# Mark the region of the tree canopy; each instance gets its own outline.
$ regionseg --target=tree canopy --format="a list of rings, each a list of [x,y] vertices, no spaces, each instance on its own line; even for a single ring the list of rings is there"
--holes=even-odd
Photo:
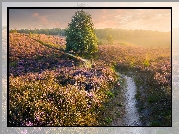
[[[87,13],[83,10],[79,10],[81,11],[76,11],[74,16],[72,18],[71,23],[68,24],[68,27],[65,32],[66,34],[66,51],[68,52],[72,51],[77,55],[87,58],[92,58],[94,55],[98,50],[97,42],[97,38],[95,33],[94,30],[94,26],[92,22],[92,18],[90,14]]]

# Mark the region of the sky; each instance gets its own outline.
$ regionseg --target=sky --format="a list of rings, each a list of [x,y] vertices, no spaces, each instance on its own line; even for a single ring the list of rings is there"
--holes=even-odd
[[[98,29],[109,28],[133,29],[153,30],[164,31],[170,31],[171,29],[171,10],[169,9],[84,9],[87,13],[91,14],[93,23],[94,23],[94,28]],[[36,29],[47,28],[67,28],[68,25],[71,21],[72,16],[74,15],[77,10],[78,9],[10,9],[9,12],[9,28],[12,29],[33,29],[38,28]]]

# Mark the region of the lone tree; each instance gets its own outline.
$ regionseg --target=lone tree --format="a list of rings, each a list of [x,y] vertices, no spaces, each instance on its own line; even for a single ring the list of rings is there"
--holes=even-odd
[[[68,52],[73,51],[75,55],[81,56],[87,58],[93,58],[96,53],[98,50],[97,42],[97,38],[94,32],[94,26],[92,22],[92,18],[90,14],[87,13],[83,10],[79,10],[81,11],[76,11],[74,16],[72,18],[71,23],[68,24],[68,28],[65,30],[66,36],[66,51]]]

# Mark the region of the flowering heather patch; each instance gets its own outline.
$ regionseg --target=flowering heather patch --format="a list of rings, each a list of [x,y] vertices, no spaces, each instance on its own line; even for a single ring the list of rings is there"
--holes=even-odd
[[[98,68],[96,69],[82,69],[62,68],[57,70],[49,71],[44,71],[41,73],[29,73],[25,75],[18,77],[9,76],[9,89],[10,97],[9,95],[10,109],[10,126],[73,126],[91,126],[98,125],[97,119],[99,111],[98,109],[102,104],[108,97],[106,93],[112,88],[114,80],[116,80],[113,72],[109,69]]]
[[[41,44],[28,36],[29,35],[23,34],[14,34],[10,33],[9,38],[9,61],[11,62],[24,59],[30,59],[42,56],[56,54],[54,53],[58,53],[58,51],[51,48],[49,48]]]
[[[28,34],[14,34],[10,33],[9,40],[9,61],[10,66],[9,71],[10,75],[16,75],[14,76],[23,75],[29,72],[38,72],[47,69],[51,69],[55,68],[60,65],[65,66],[69,66],[71,65],[73,61],[66,58],[66,59],[59,58],[64,54],[62,51],[48,47],[31,38]],[[75,62],[74,65],[76,64]]]
[[[94,126],[101,125],[101,115],[105,115],[103,110],[105,105],[110,99],[110,96],[114,98],[113,89],[121,89],[122,85],[118,80],[115,70],[123,73],[132,74],[138,89],[136,96],[142,123],[147,126],[151,125],[166,126],[171,124],[171,75],[170,48],[147,48],[128,45],[103,45],[99,46],[99,56],[97,60],[92,61],[92,66],[89,60],[89,66],[83,64],[88,62],[80,58],[76,58],[67,54],[63,51],[65,46],[58,37],[43,35],[29,34],[12,34],[11,32],[9,39],[9,102],[10,106],[9,113],[9,125],[12,126]],[[116,103],[121,99],[114,99],[115,104]]]
[[[171,126],[171,52],[171,48],[150,48],[140,47],[128,45],[124,46],[125,45],[103,45],[99,47],[99,60],[105,61],[109,64],[115,66],[118,71],[127,73],[131,71],[134,78],[135,78],[135,82],[138,89],[136,96],[138,103],[138,108],[141,116],[141,120],[143,123],[143,125],[160,126]]]
[[[63,50],[66,46],[65,47],[66,42],[64,38],[59,38],[61,37],[51,35],[39,34],[31,34],[30,37],[31,38],[41,43],[44,43],[42,44],[49,46],[47,47],[51,47],[59,49],[62,48]]]
[[[110,63],[117,67],[118,68],[123,68],[124,72],[126,70],[131,71],[129,70],[142,71],[146,71],[151,72],[152,76],[153,74],[153,79],[155,79],[156,80],[158,84],[164,85],[171,86],[171,57],[170,48],[149,48],[133,46],[113,45],[103,45],[99,47],[100,52],[99,57],[99,59]],[[148,66],[145,65],[145,61],[148,61]]]
[[[107,94],[113,87],[117,79],[116,73],[109,67],[105,65],[97,65],[90,68],[83,66],[84,65],[78,66],[82,63],[77,59],[71,58],[62,51],[54,48],[50,48],[42,44],[28,36],[23,34],[10,34],[10,46],[9,81],[9,125],[12,126],[92,126],[99,125],[98,119],[98,115],[100,112],[99,107],[107,100],[109,96]]]
[[[63,39],[65,38],[59,38],[61,37],[51,35],[39,34],[34,34],[32,37],[38,40],[40,40],[46,43],[56,44],[61,45],[65,45],[66,43],[67,42]]]

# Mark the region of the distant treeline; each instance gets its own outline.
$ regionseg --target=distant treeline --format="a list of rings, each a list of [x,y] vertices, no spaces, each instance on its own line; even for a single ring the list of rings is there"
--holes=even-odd
[[[106,39],[106,36],[107,38],[110,34],[114,40],[119,40],[119,38],[122,39],[137,38],[142,38],[157,37],[168,37],[172,34],[169,32],[161,32],[157,31],[143,30],[135,30],[119,29],[96,29],[95,31],[98,38],[101,39]]]
[[[20,33],[24,33],[28,34],[33,33],[31,34],[35,33],[33,34],[39,34],[54,35],[58,35],[65,36],[65,29],[55,28],[51,29],[33,29],[35,30],[27,29],[23,29],[19,30],[13,29],[10,30],[10,33],[16,32]]]
[[[122,39],[135,38],[140,38],[159,37],[170,37],[171,33],[169,32],[163,32],[147,30],[133,30],[121,29],[117,29],[108,28],[104,29],[95,29],[95,32],[99,40],[100,39],[106,39],[110,34],[114,40]],[[19,30],[11,29],[10,32],[26,33],[28,34],[32,33],[39,34],[54,35],[58,35],[65,36],[65,29],[55,28],[51,29],[33,29],[35,30],[23,29]]]

